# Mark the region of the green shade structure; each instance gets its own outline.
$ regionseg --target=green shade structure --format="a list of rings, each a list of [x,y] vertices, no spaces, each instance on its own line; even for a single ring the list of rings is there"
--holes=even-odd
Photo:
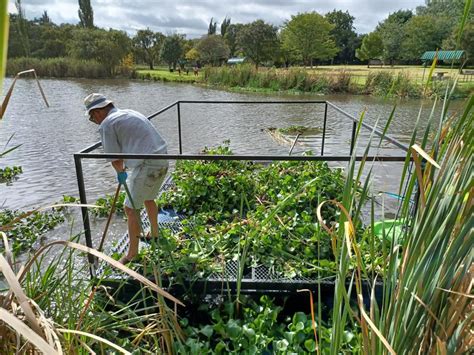
[[[238,64],[242,64],[246,62],[246,57],[236,57],[228,59],[227,64],[232,65]]]
[[[461,59],[465,59],[466,55],[465,51],[461,50],[451,50],[447,51],[442,50],[438,51],[427,51],[422,55],[420,59],[423,61],[430,61],[434,59],[437,53],[438,60],[443,61],[460,61]]]

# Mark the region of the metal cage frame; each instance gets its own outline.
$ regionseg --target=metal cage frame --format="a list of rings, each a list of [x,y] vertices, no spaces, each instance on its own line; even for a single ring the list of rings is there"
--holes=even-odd
[[[203,160],[207,161],[222,160],[275,161],[336,161],[340,162],[353,160],[360,161],[365,160],[370,161],[405,162],[407,155],[393,156],[380,155],[370,156],[359,156],[354,153],[356,131],[359,124],[364,128],[369,130],[379,137],[405,152],[409,151],[409,147],[390,136],[351,115],[331,102],[324,100],[314,100],[304,101],[300,100],[264,101],[218,101],[196,100],[179,100],[146,117],[150,120],[174,108],[177,112],[177,128],[179,154],[110,154],[93,152],[102,145],[100,141],[74,154],[74,160],[78,187],[81,204],[86,205],[87,201],[86,187],[84,181],[82,159],[147,159],[170,160]],[[188,104],[213,104],[278,105],[282,104],[315,105],[324,105],[324,116],[321,149],[320,155],[308,156],[264,155],[207,155],[183,154],[181,107]],[[344,117],[352,121],[352,130],[349,153],[348,155],[325,155],[324,151],[329,108],[341,113]],[[86,246],[93,248],[89,215],[87,207],[81,207]],[[97,267],[94,255],[88,254],[88,258],[92,277],[96,276]],[[257,284],[263,288],[268,286],[268,282],[251,283],[254,288]],[[308,280],[303,280],[306,286]],[[292,284],[291,289],[296,286]]]

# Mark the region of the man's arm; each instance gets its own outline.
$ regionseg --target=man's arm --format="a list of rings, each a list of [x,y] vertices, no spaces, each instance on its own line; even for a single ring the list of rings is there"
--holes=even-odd
[[[112,161],[111,163],[114,168],[117,172],[121,172],[125,171],[124,162],[123,158],[118,160]]]

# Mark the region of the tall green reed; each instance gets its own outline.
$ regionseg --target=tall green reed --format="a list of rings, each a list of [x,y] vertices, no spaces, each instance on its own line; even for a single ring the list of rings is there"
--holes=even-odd
[[[2,2],[0,5],[0,64],[0,91],[3,87],[3,81],[5,74],[5,68],[7,59],[8,39],[9,27],[8,6],[8,2]]]

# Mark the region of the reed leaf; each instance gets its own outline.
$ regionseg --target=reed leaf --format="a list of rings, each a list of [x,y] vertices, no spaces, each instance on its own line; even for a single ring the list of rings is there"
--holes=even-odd
[[[123,354],[128,355],[133,354],[112,342],[108,340],[93,334],[81,331],[69,329],[64,329],[60,328],[56,331],[63,333],[71,334],[75,334],[91,338],[100,342],[107,345],[108,346]]]
[[[2,1],[0,4],[0,92],[3,88],[3,80],[5,76],[5,72],[7,59],[8,41],[9,33],[9,26],[8,5],[8,1]]]
[[[26,273],[32,266],[36,259],[45,251],[55,245],[63,245],[67,247],[79,250],[93,255],[99,258],[135,279],[159,294],[160,295],[169,300],[184,307],[185,305],[180,301],[146,278],[117,261],[106,255],[94,249],[72,242],[59,240],[49,243],[41,248],[34,254],[25,267],[25,268],[19,276],[19,280],[22,280]]]
[[[49,344],[40,336],[23,322],[5,309],[0,307],[0,319],[7,324],[12,328],[19,334],[25,338],[35,346],[40,351],[45,354],[58,354],[58,351],[54,347]]]
[[[44,335],[39,324],[34,312],[30,304],[29,305],[29,300],[24,293],[18,280],[6,259],[0,254],[0,269],[4,276],[13,294],[17,300],[26,317],[27,320],[32,329],[40,336],[43,337]],[[8,302],[4,305],[8,306],[9,299],[6,296],[5,302]]]

